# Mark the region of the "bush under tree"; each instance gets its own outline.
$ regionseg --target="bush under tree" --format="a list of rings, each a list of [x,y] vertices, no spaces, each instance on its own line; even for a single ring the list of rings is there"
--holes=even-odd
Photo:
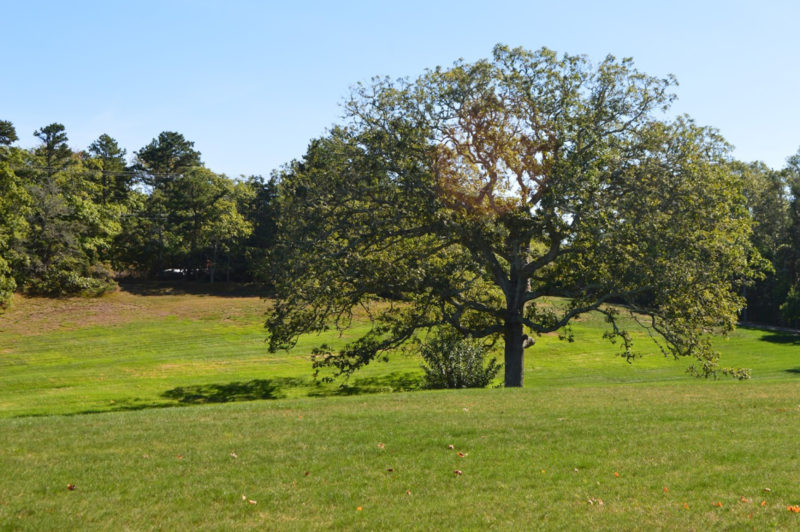
[[[455,331],[447,330],[436,334],[429,340],[423,344],[420,353],[423,360],[424,381],[425,387],[433,389],[456,388],[482,388],[487,386],[491,383],[502,368],[495,357],[486,362],[487,349],[477,341],[466,339]]]

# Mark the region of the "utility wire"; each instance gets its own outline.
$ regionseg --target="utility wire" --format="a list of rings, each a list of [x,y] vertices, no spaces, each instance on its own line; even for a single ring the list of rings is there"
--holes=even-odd
[[[122,170],[108,171],[101,169],[89,169],[85,168],[80,171],[74,171],[71,173],[82,174],[88,174],[105,173],[108,175],[126,176],[171,177],[183,175],[179,170],[188,170],[196,168],[204,168],[206,167],[180,167],[177,171],[170,173],[151,172],[139,170]],[[52,171],[53,169],[48,167],[29,165],[11,168],[15,171],[24,170],[31,170]],[[65,168],[57,171],[66,171],[70,168]],[[217,174],[213,172],[217,175],[226,175],[224,174]]]

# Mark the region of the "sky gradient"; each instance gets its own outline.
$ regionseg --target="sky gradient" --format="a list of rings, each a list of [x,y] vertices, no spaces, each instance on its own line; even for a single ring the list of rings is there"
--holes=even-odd
[[[134,2],[40,1],[35,3],[0,0],[4,49],[0,87],[0,119],[14,122],[23,148],[36,145],[33,130],[56,121],[65,124],[72,148],[84,149],[103,132],[117,139],[130,155],[164,130],[177,131],[194,142],[208,168],[231,176],[264,174],[303,154],[310,139],[320,136],[341,117],[341,103],[354,83],[376,76],[413,77],[430,67],[489,56],[496,42],[533,49],[545,46],[560,52],[583,54],[597,62],[610,53],[620,57],[633,57],[638,68],[654,76],[675,75],[680,83],[671,114],[687,113],[702,125],[715,126],[735,148],[734,156],[745,161],[760,160],[777,169],[800,147],[800,1],[646,1],[499,1],[309,2],[187,1]]]

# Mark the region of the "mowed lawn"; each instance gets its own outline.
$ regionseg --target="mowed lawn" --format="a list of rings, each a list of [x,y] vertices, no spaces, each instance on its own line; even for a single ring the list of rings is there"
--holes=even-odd
[[[11,311],[0,318],[0,498],[0,529],[480,529],[489,527],[523,529],[710,529],[800,530],[800,514],[788,509],[800,503],[800,337],[767,331],[741,330],[719,343],[725,365],[751,367],[752,381],[698,380],[684,374],[688,362],[663,358],[643,336],[639,345],[651,354],[628,365],[602,336],[602,320],[588,319],[576,323],[574,344],[543,336],[526,354],[526,388],[369,394],[416,387],[419,360],[401,354],[366,369],[343,388],[313,384],[308,356],[311,345],[346,341],[334,335],[304,339],[293,352],[269,354],[264,344],[263,315],[268,303],[240,289],[204,295],[142,287],[94,300],[17,299]]]
[[[11,310],[0,317],[0,416],[67,414],[181,405],[200,402],[282,397],[288,395],[339,393],[338,386],[319,387],[313,383],[309,354],[311,347],[322,340],[317,337],[304,339],[293,352],[268,353],[263,325],[268,302],[242,287],[227,290],[221,286],[211,293],[194,293],[195,285],[187,284],[185,288],[147,284],[130,286],[125,290],[97,299],[75,298],[56,300],[17,297]],[[331,333],[325,340],[335,346],[347,340]],[[416,372],[418,362],[403,365]],[[365,325],[360,325],[353,334],[364,330]]]

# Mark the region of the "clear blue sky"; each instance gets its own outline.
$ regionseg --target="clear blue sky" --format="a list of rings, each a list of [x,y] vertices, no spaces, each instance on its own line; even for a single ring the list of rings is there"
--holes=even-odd
[[[65,124],[72,148],[83,149],[102,133],[111,134],[132,154],[163,130],[177,131],[195,142],[209,168],[232,175],[267,174],[281,164],[302,155],[310,139],[322,135],[342,114],[339,106],[352,84],[376,75],[415,76],[428,67],[450,64],[459,57],[472,60],[488,56],[495,42],[535,49],[542,46],[599,60],[607,54],[633,57],[639,68],[652,75],[674,74],[680,82],[674,113],[688,113],[701,124],[717,127],[736,148],[734,155],[742,160],[762,160],[777,169],[800,145],[800,4],[797,0],[727,1],[490,1],[274,1],[36,1],[0,0],[3,52],[0,80],[0,118],[15,123],[22,147],[34,146],[33,130],[55,121]]]

